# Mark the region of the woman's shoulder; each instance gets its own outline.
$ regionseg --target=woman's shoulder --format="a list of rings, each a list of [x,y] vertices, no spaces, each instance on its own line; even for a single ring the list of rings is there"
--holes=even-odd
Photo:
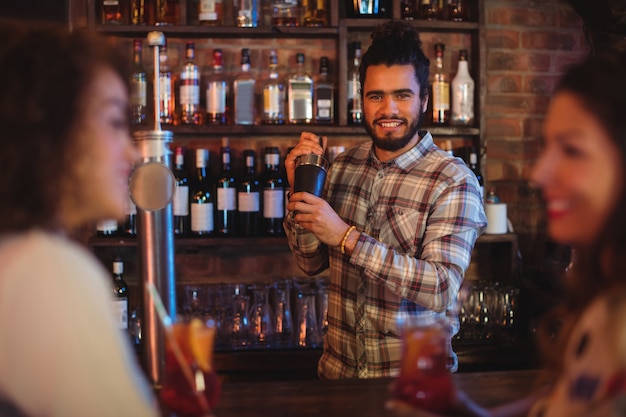
[[[74,276],[77,272],[100,273],[103,269],[92,253],[82,246],[65,236],[40,230],[32,230],[26,232],[5,236],[0,239],[0,277],[8,278],[21,276],[38,271],[42,271],[47,275],[54,275],[70,273]]]

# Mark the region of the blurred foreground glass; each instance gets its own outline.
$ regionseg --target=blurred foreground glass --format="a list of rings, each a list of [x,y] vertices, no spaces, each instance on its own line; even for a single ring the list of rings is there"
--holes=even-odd
[[[211,410],[217,406],[221,388],[219,380],[213,364],[213,348],[216,328],[206,326],[200,319],[193,319],[188,323],[177,323],[172,325],[169,331],[170,333],[166,339],[166,350],[164,380],[160,395],[163,406],[180,417],[190,417],[211,416]]]
[[[453,383],[449,365],[450,334],[451,330],[447,321],[438,318],[417,316],[405,316],[398,319],[401,331],[402,345],[402,357],[400,374],[395,383],[394,396],[416,407],[438,413],[444,413],[451,404]]]

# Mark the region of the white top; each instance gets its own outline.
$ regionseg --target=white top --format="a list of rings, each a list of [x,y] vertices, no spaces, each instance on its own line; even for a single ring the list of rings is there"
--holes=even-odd
[[[613,417],[626,416],[626,291],[618,290],[599,296],[583,313],[571,335],[564,353],[564,370],[550,394],[535,405],[529,415],[533,417]]]
[[[66,417],[129,416],[158,416],[157,405],[149,385],[137,363],[128,340],[118,328],[112,307],[112,285],[110,276],[96,258],[88,251],[67,238],[40,231],[33,231],[0,239],[0,402],[12,403],[28,416]]]

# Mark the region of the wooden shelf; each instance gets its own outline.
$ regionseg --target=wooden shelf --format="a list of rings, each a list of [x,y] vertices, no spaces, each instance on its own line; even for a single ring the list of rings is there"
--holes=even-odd
[[[128,36],[134,36],[145,35],[149,32],[154,31],[158,31],[175,38],[231,37],[242,38],[256,38],[261,37],[265,38],[296,37],[332,38],[338,36],[338,28],[334,27],[266,27],[244,28],[232,26],[212,26],[190,25],[165,25],[161,26],[151,25],[138,25],[96,24],[96,31],[107,35]]]
[[[368,136],[363,126],[345,126],[314,124],[306,125],[296,125],[286,124],[284,125],[220,125],[180,126],[163,125],[161,129],[171,131],[177,135],[191,136],[192,135],[204,136],[243,135],[298,135],[305,130],[312,131],[322,135],[359,135]],[[471,136],[480,136],[480,129],[475,127],[447,126],[426,126],[425,129],[429,131],[434,137]],[[134,130],[143,130],[148,128],[138,127]]]
[[[174,239],[175,246],[186,247],[287,247],[287,241],[285,237],[208,237],[204,238],[187,237]],[[134,237],[91,237],[88,242],[89,246],[94,247],[132,247],[137,245],[137,239]],[[504,242],[517,243],[517,235],[512,233],[497,235],[483,235],[479,237],[476,243],[499,243]]]

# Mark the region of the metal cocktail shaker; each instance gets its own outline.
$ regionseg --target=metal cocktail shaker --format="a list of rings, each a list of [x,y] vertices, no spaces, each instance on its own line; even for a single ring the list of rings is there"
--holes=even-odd
[[[299,155],[295,160],[296,165],[294,183],[294,192],[299,192],[304,191],[315,195],[318,197],[322,197],[326,177],[329,164],[326,158],[317,154]]]

